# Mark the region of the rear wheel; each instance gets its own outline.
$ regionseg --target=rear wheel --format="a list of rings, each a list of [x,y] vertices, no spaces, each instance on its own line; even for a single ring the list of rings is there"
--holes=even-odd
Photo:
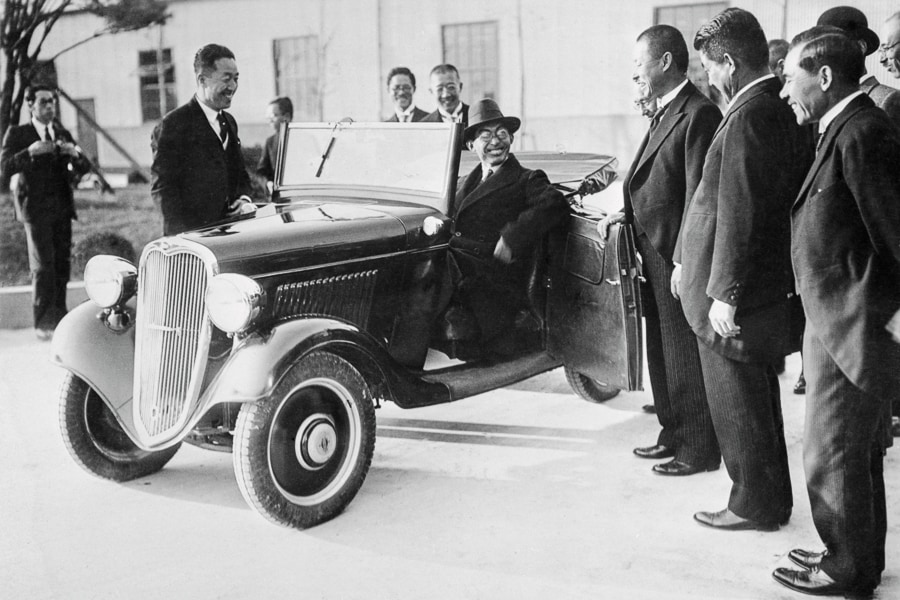
[[[362,376],[349,362],[329,352],[316,352],[302,359],[290,368],[268,398],[242,407],[235,429],[233,463],[238,484],[245,499],[257,512],[275,523],[298,528],[310,527],[328,520],[340,513],[353,499],[363,483],[373,456],[375,440],[375,414],[371,394]]]
[[[620,390],[611,386],[582,374],[568,367],[564,367],[567,380],[574,391],[582,398],[593,403],[602,403],[618,395]]]
[[[64,380],[60,390],[59,422],[63,441],[71,457],[87,471],[99,477],[121,482],[151,474],[160,470],[178,451],[180,444],[160,451],[145,451],[136,446],[130,439],[100,396],[81,378],[70,372]]]

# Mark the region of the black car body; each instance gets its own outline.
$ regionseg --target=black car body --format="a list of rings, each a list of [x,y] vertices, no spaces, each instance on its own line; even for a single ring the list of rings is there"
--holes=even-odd
[[[64,440],[75,461],[94,474],[121,482],[162,469],[183,441],[233,453],[236,478],[247,502],[273,522],[303,528],[336,516],[358,492],[371,462],[375,439],[375,408],[388,401],[410,408],[455,401],[563,366],[576,393],[599,402],[624,389],[641,388],[639,271],[629,229],[613,226],[605,248],[598,236],[595,217],[574,212],[567,227],[535,247],[528,296],[532,321],[540,330],[542,346],[501,361],[451,362],[435,351],[435,323],[447,294],[446,262],[451,224],[446,212],[455,191],[460,159],[458,126],[441,124],[291,124],[282,128],[277,169],[278,200],[249,215],[150,243],[143,251],[138,267],[111,257],[98,257],[85,274],[91,300],[74,309],[61,323],[54,338],[53,356],[69,373],[61,393],[60,422]],[[518,155],[526,166],[545,169],[554,181],[577,179],[611,161],[598,155]]]

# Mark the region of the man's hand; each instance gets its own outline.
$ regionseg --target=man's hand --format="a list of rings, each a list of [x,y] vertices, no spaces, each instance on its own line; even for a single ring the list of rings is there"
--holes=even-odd
[[[493,255],[495,259],[508,265],[512,260],[512,250],[505,242],[502,236],[501,236],[496,244]]]
[[[51,154],[56,151],[56,145],[51,141],[44,141],[40,140],[32,143],[27,149],[31,157]]]
[[[625,213],[617,212],[609,214],[598,222],[597,226],[597,230],[600,236],[600,244],[601,248],[604,247],[608,238],[610,225],[614,224],[623,223],[625,220]]]
[[[671,277],[670,284],[670,289],[672,296],[676,299],[680,299],[680,286],[682,271],[682,265],[675,262],[673,272]]]
[[[79,153],[74,144],[66,142],[62,142],[57,145],[61,154],[63,154],[71,158],[78,158]]]
[[[227,207],[226,216],[229,217],[238,216],[238,215],[254,213],[256,208],[251,199],[247,195],[243,195],[231,202]]]
[[[734,318],[736,311],[736,307],[714,299],[709,314],[709,319],[712,326],[716,333],[721,336],[727,338],[734,337],[740,334],[741,327],[735,325]]]

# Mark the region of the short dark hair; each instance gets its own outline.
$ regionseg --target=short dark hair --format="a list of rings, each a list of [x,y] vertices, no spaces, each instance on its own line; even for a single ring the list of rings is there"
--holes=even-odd
[[[817,26],[800,33],[792,39],[790,50],[800,47],[799,67],[809,73],[817,73],[821,67],[826,65],[830,67],[836,81],[851,86],[857,86],[860,79],[865,72],[865,56],[858,42],[852,39],[841,29],[831,26]]]
[[[456,75],[457,79],[459,79],[459,73],[457,69],[454,65],[447,63],[435,66],[431,71],[429,75],[440,74],[451,73]]]
[[[32,104],[36,98],[37,92],[42,91],[48,91],[56,98],[58,94],[57,89],[46,84],[36,84],[28,87],[25,92],[25,99],[28,104]]]
[[[290,117],[291,119],[293,116],[293,104],[289,97],[284,96],[280,96],[275,98],[269,102],[269,105],[276,105],[281,113]]]
[[[778,61],[784,59],[787,53],[790,44],[785,39],[773,39],[768,41],[768,63],[770,70],[774,71],[777,66]]]
[[[768,64],[768,50],[766,38],[762,28],[753,14],[740,8],[728,8],[717,15],[703,25],[696,33],[693,43],[694,49],[702,52],[715,62],[722,63],[726,53],[744,63],[752,69],[760,69]]]
[[[389,71],[386,82],[388,86],[390,86],[390,82],[393,77],[397,75],[403,75],[408,76],[414,89],[416,86],[416,80],[415,76],[409,68],[405,67],[399,66],[395,67]]]
[[[638,36],[636,41],[646,40],[652,58],[657,59],[667,52],[671,53],[675,66],[679,73],[683,74],[687,72],[689,64],[689,57],[687,45],[681,32],[676,28],[670,25],[660,24],[651,27],[645,30]]]
[[[223,58],[233,59],[236,57],[231,50],[224,46],[216,44],[207,44],[199,49],[195,55],[193,65],[194,71],[196,75],[202,74],[207,74],[216,69],[216,61]]]

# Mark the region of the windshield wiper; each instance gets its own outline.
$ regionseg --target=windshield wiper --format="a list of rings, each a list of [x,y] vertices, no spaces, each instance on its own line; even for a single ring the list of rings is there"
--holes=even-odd
[[[352,119],[348,118],[345,118],[335,124],[332,130],[332,136],[325,151],[322,156],[320,163],[315,176],[318,178],[320,177],[325,163],[329,156],[336,139],[336,130],[344,123],[352,123]]]

